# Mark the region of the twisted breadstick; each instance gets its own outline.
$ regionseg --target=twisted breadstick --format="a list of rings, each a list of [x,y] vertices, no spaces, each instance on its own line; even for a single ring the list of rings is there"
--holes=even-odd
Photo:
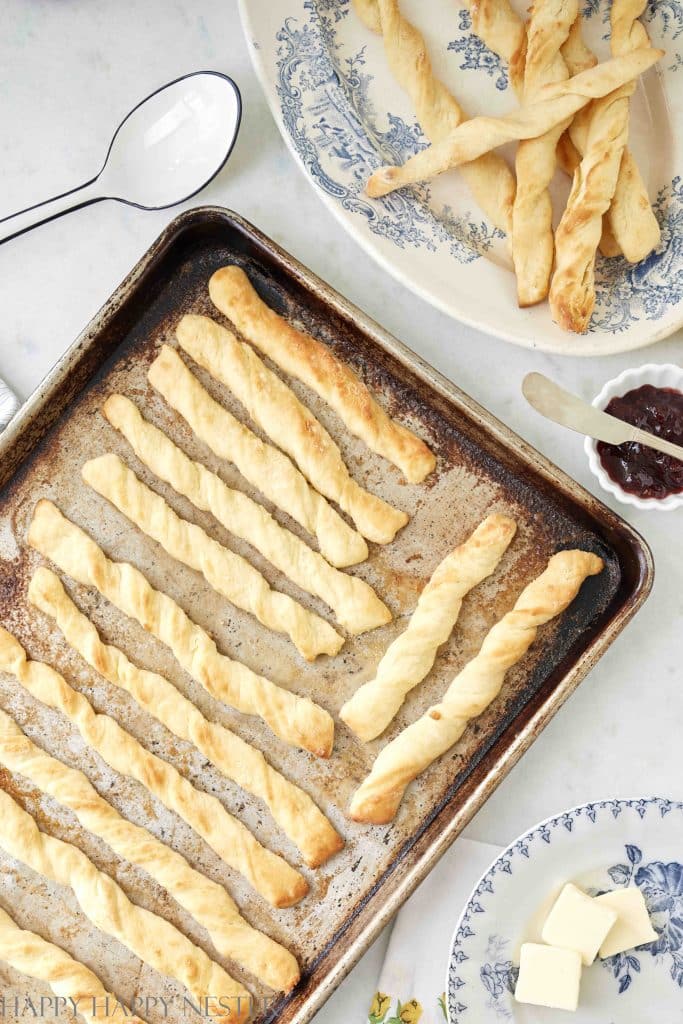
[[[189,990],[195,1000],[222,997],[225,1011],[217,1019],[226,1024],[247,1020],[252,999],[246,990],[169,922],[153,913],[131,902],[113,879],[99,870],[80,849],[39,830],[35,821],[4,791],[0,789],[0,813],[4,825],[0,833],[0,846],[9,854],[52,881],[72,889],[84,914],[103,932],[116,938],[141,960],[164,975],[178,980]]]
[[[527,35],[524,22],[507,0],[463,0],[463,4],[470,12],[473,31],[484,43],[490,49],[509,65],[511,82],[518,95],[522,95],[524,84],[524,73],[526,58]]]
[[[593,99],[605,96],[626,83],[630,83],[662,57],[665,51],[644,47],[625,55],[607,61],[568,80],[544,86],[537,100],[504,117],[477,117],[460,125],[448,137],[411,157],[402,167],[387,167],[379,169],[369,179],[366,190],[371,197],[382,196],[406,185],[431,178],[510,141],[538,137],[569,118]]]
[[[350,815],[355,820],[380,824],[393,820],[407,785],[457,741],[471,719],[481,714],[499,694],[507,670],[519,661],[534,641],[539,627],[566,609],[578,592],[585,578],[602,571],[603,563],[595,554],[574,550],[560,552],[551,558],[545,571],[524,589],[513,608],[488,633],[479,652],[452,681],[441,702],[404,730],[380,752],[369,775],[356,792],[351,802]]]
[[[658,223],[650,205],[647,189],[631,152],[627,147],[624,151],[614,196],[604,219],[600,248],[605,256],[615,256],[622,252],[629,261],[637,262],[645,258],[659,242],[660,232]],[[511,81],[519,96],[523,88],[526,36],[524,23],[506,0],[461,0],[471,13],[473,31],[489,48],[510,65]],[[558,149],[558,158],[566,172],[573,175],[585,149],[585,136],[580,127],[581,123],[590,120],[590,106],[578,113],[567,132],[562,136]],[[596,64],[598,60],[583,41],[580,15],[575,21],[561,51],[569,75],[574,76]]]
[[[83,827],[103,840],[120,857],[142,868],[172,895],[183,908],[205,927],[220,955],[231,958],[274,989],[288,991],[298,982],[299,972],[296,960],[285,948],[248,924],[240,914],[236,905],[224,888],[192,868],[182,855],[167,847],[144,828],[128,822],[97,792],[83,773],[62,763],[32,743],[10,716],[0,710],[0,762],[11,771],[23,775],[41,790],[72,810]]]
[[[602,231],[602,219],[612,202],[628,137],[630,99],[637,83],[631,79],[593,105],[587,130],[584,156],[574,178],[568,202],[556,232],[556,268],[549,295],[552,317],[565,329],[581,333],[587,330],[595,303],[594,269],[596,253]],[[619,57],[635,52],[649,43],[644,27],[637,20],[645,6],[645,0],[614,0],[611,9],[612,35],[612,53]]]
[[[376,738],[384,731],[400,708],[408,692],[420,683],[432,668],[438,648],[447,640],[457,620],[464,596],[474,587],[493,572],[516,532],[516,522],[502,515],[492,515],[487,517],[467,540],[453,551],[441,562],[424,588],[406,630],[393,641],[380,661],[374,678],[360,687],[341,709],[340,717],[360,739],[366,742]]]
[[[160,430],[144,419],[135,405],[122,395],[112,395],[105,403],[103,411],[108,421],[126,437],[140,461],[200,509],[211,513],[226,529],[249,543],[298,586],[320,598],[331,607],[342,626],[355,636],[390,621],[390,613],[371,587],[364,581],[335,569],[317,552],[308,547],[300,538],[282,526],[259,504],[244,494],[229,487],[223,480],[200,463],[193,461]]]
[[[301,746],[321,756],[329,756],[332,746],[334,725],[329,714],[310,700],[284,690],[239,662],[219,653],[214,642],[202,628],[193,622],[171,598],[153,588],[142,574],[130,564],[112,562],[89,536],[63,516],[51,502],[43,499],[37,503],[28,535],[29,543],[66,573],[82,584],[95,587],[100,593],[170,648],[183,668],[213,696],[245,713],[258,715],[285,741]]]
[[[173,349],[164,345],[147,373],[150,383],[187,422],[198,438],[208,446],[215,455],[234,464],[246,479],[279,508],[286,512],[310,534],[317,538],[322,554],[335,566],[342,567],[363,561],[369,554],[364,538],[349,526],[326,500],[312,488],[286,455],[274,447],[263,442],[212,398]]]
[[[91,1024],[145,1024],[141,1019],[134,1015],[113,995],[106,990],[100,979],[83,964],[73,958],[62,949],[34,933],[20,928],[4,910],[0,909],[0,959],[5,961],[17,971],[48,983],[51,989],[59,999],[66,1001],[73,1007]]]
[[[436,142],[468,117],[445,85],[435,76],[422,34],[401,14],[398,0],[375,0],[375,11],[369,11],[366,3],[356,3],[356,10],[368,28],[383,35],[385,52],[391,70],[400,85],[410,97],[422,130],[432,142]],[[495,226],[509,236],[511,229],[511,215],[515,192],[514,176],[505,160],[496,154],[486,154],[475,161],[462,167],[462,174],[477,203]]]
[[[640,262],[658,245],[660,238],[660,228],[650,202],[647,188],[631,151],[626,147],[623,152],[615,189],[609,209],[603,218],[603,231],[600,248],[605,256],[615,256],[621,253],[631,262]],[[588,66],[591,59],[595,63],[595,58],[582,41],[580,28],[576,28],[562,52],[571,76]],[[588,128],[592,119],[592,107],[585,108],[571,125],[570,134],[579,154],[584,155],[586,149]],[[616,33],[612,30],[612,39],[617,41],[618,47],[620,34],[628,23],[625,10],[622,6]],[[615,56],[622,51],[613,47],[612,51]]]
[[[303,382],[331,406],[351,432],[365,442],[370,449],[384,457],[401,469],[408,481],[414,483],[422,481],[435,467],[435,457],[423,441],[406,428],[389,417],[354,371],[337,357],[326,345],[292,325],[262,301],[244,271],[235,265],[220,268],[209,280],[209,292],[214,305],[232,321],[241,333],[285,372]]]
[[[646,188],[631,151],[625,148],[607,216],[611,232],[628,260],[632,263],[637,263],[648,255],[658,245],[660,236],[659,225],[650,205]],[[647,44],[649,40],[647,33],[638,19],[646,6],[638,0],[615,0],[610,7],[609,16],[612,56],[621,56]]]
[[[217,798],[197,789],[172,766],[147,750],[109,715],[96,713],[85,697],[71,687],[58,672],[46,664],[27,660],[25,651],[12,635],[0,628],[0,670],[13,674],[29,693],[47,706],[58,710],[74,724],[85,741],[115,770],[138,781],[167,807],[186,821],[228,865],[242,874],[252,886],[275,906],[289,906],[299,901],[309,889],[305,879],[279,856],[261,846],[244,825],[227,812]]]
[[[163,498],[149,488],[113,453],[87,461],[82,467],[83,479],[145,533],[160,544],[167,553],[185,565],[201,573],[211,587],[238,607],[250,612],[266,627],[288,635],[305,659],[311,661],[321,654],[335,655],[344,643],[343,638],[321,617],[303,607],[287,595],[271,589],[263,575],[245,559],[226,548],[211,537],[199,526],[179,517]]]
[[[199,364],[233,392],[259,427],[294,460],[303,474],[318,491],[338,504],[353,520],[359,532],[365,537],[378,543],[389,543],[408,520],[408,516],[362,488],[350,475],[338,447],[327,431],[281,379],[268,368],[250,346],[240,341],[230,332],[208,317],[185,315],[176,327],[176,336],[181,347]]]
[[[83,615],[70,598],[58,577],[45,567],[38,567],[29,584],[29,599],[36,607],[53,618],[69,644],[97,671],[110,682],[123,688],[146,710],[177,736],[193,744],[230,779],[265,802],[276,821],[298,847],[309,867],[317,867],[342,848],[343,840],[308,795],[270,766],[262,753],[225,727],[207,720],[198,709],[163,676],[137,667],[117,648],[102,642],[94,625]]]
[[[552,225],[552,205],[549,188],[556,166],[556,151],[560,139],[570,124],[570,119],[566,119],[540,137],[520,141],[516,155],[517,190],[513,212],[512,253],[517,282],[518,302],[522,308],[542,301],[547,296],[554,255],[554,241]],[[560,51],[578,14],[578,0],[534,0],[527,26],[527,47],[523,93],[525,103],[537,99],[542,86],[568,79],[567,68]]]

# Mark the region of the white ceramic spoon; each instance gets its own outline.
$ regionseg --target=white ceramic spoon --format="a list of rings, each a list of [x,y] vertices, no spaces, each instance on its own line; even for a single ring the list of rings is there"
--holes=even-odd
[[[0,220],[0,243],[70,211],[104,199],[112,199],[144,209],[161,209],[181,202],[195,194],[211,181],[228,159],[238,133],[241,115],[240,94],[234,82],[225,75],[209,71],[190,74],[166,85],[147,97],[128,114],[115,132],[102,168],[94,178],[77,188]]]

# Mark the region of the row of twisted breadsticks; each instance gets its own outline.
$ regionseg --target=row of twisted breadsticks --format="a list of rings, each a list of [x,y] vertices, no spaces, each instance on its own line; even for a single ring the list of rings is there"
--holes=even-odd
[[[603,562],[597,555],[579,550],[563,550],[552,556],[544,572],[524,588],[513,608],[489,630],[477,655],[455,676],[439,703],[431,707],[381,749],[370,772],[352,798],[349,814],[355,820],[383,825],[394,818],[408,784],[459,741],[469,722],[480,714],[499,696],[506,672],[521,659],[533,642],[539,627],[564,611],[576,596],[586,577],[603,571]],[[341,709],[340,717],[362,741],[370,741],[383,733],[400,708],[409,692],[429,674],[440,646],[448,639],[457,621],[465,595],[494,572],[517,530],[514,520],[496,513],[487,517],[471,536],[442,561],[424,588],[406,629],[388,647],[371,680],[361,686]]]
[[[520,659],[533,641],[539,626],[568,607],[586,577],[602,570],[602,559],[583,551],[563,551],[552,557],[544,573],[525,588],[512,609],[487,635],[480,651],[450,685],[441,703],[432,708],[384,749],[352,802],[351,815],[362,821],[385,822],[393,818],[407,783],[458,740],[469,720],[480,713],[498,695],[506,670]],[[299,977],[296,961],[284,948],[247,924],[224,889],[189,866],[182,856],[121,816],[93,787],[82,773],[53,758],[30,741],[8,715],[0,711],[0,762],[73,810],[79,821],[120,855],[149,872],[206,929],[219,953],[237,961],[273,987],[289,989]],[[0,670],[9,672],[38,699],[68,715],[84,737],[114,768],[138,779],[193,826],[225,859],[245,872],[261,890],[283,903],[295,901],[301,888],[295,872],[280,859],[262,849],[214,798],[195,790],[172,767],[148,752],[107,715],[100,715],[51,667],[28,659],[20,643],[5,630],[0,630]],[[98,869],[78,848],[41,832],[32,818],[7,794],[0,790],[3,825],[0,847],[50,879],[72,887],[86,916],[159,971],[182,982],[197,1000],[218,992],[231,1006],[223,1020],[246,1020],[250,1004],[248,992],[170,923],[131,902],[113,880]],[[385,653],[374,680],[362,687],[341,712],[343,719],[366,740],[384,731],[407,693],[428,674],[438,649],[454,626],[465,594],[494,570],[516,531],[513,520],[493,514],[440,565],[425,588],[407,629]],[[58,578],[43,566],[30,583],[30,600],[57,620],[67,639],[108,679],[124,686],[178,735],[191,735],[206,754],[218,752],[230,733],[208,722],[159,675],[135,668],[120,651],[102,643],[92,625],[67,596]],[[49,981],[58,993],[77,998],[89,1020],[108,1020],[103,988],[96,977],[62,951],[16,925],[0,911],[0,954],[16,967]],[[260,755],[244,744],[246,754],[267,778],[268,768]],[[304,796],[297,810],[311,821],[309,800]],[[277,788],[278,778],[271,768],[269,781]]]
[[[401,13],[398,0],[353,0],[360,17],[371,30],[382,34],[388,63],[398,81],[412,99],[419,123],[432,145],[399,167],[384,167],[368,179],[367,194],[377,198],[399,187],[431,178],[452,167],[460,167],[473,196],[494,225],[510,238],[520,306],[536,304],[548,296],[553,317],[563,328],[580,333],[587,329],[595,302],[594,265],[599,245],[606,256],[622,254],[633,263],[642,260],[657,246],[660,234],[644,183],[628,146],[629,102],[639,76],[663,54],[650,48],[646,31],[638,20],[647,0],[611,0],[610,9],[612,59],[600,65],[582,39],[579,0],[534,0],[526,25],[506,0],[462,0],[471,12],[473,29],[488,47],[509,64],[512,83],[522,106],[506,118],[468,117],[432,69],[424,40],[418,30]],[[558,161],[572,176],[572,189],[557,230],[553,233],[549,187]],[[514,172],[494,150],[508,141],[519,141]]]
[[[366,583],[339,570],[368,556],[364,537],[386,543],[408,518],[358,486],[351,478],[335,443],[288,387],[266,367],[253,350],[208,318],[186,317],[177,328],[181,347],[236,395],[258,426],[280,446],[268,445],[214,400],[174,350],[165,345],[149,370],[149,380],[213,452],[233,462],[256,488],[319,540],[320,554],[276,521],[262,506],[187,455],[122,395],[110,396],[102,411],[126,439],[141,463],[200,509],[254,547],[301,588],[323,599],[350,634],[360,633],[390,620],[388,609]],[[324,709],[281,688],[219,652],[214,642],[170,597],[156,590],[132,564],[111,561],[93,539],[46,499],[35,506],[28,542],[78,583],[92,587],[171,649],[183,668],[215,697],[246,713],[260,716],[281,739],[327,757],[333,743],[333,721]],[[29,601],[55,623],[69,645],[100,675],[125,691],[173,734],[193,744],[228,778],[263,802],[310,867],[318,867],[342,848],[343,839],[311,798],[267,763],[261,752],[225,727],[210,720],[167,679],[132,663],[121,649],[104,642],[53,571],[41,565],[30,580]],[[93,787],[85,775],[36,747],[7,713],[0,712],[0,762],[73,811],[82,825],[161,884],[207,931],[217,951],[275,989],[289,991],[299,978],[297,961],[285,948],[248,924],[224,888],[193,869],[181,855],[120,815]],[[308,881],[282,857],[265,848],[215,797],[196,788],[171,765],[150,752],[110,716],[101,714],[50,665],[28,659],[16,637],[0,629],[0,670],[11,673],[34,698],[64,715],[111,768],[136,780],[201,836],[220,858],[275,907],[292,906],[308,892]],[[183,983],[196,1000],[221,997],[230,1021],[247,1019],[251,1002],[248,991],[168,922],[134,903],[76,847],[41,832],[32,818],[6,793],[0,790],[1,847],[33,869],[74,890],[84,914],[154,968]],[[271,628],[288,634],[305,657],[337,652],[343,640],[328,623],[285,595],[272,590],[258,571],[194,524],[181,518],[116,455],[108,454],[85,462],[82,478],[173,557],[201,573],[217,592]],[[245,274],[232,266],[211,279],[211,297],[272,360],[326,398],[351,430],[416,482],[432,470],[435,460],[423,442],[386,415],[358,378],[318,342],[292,327],[261,302]],[[22,929],[0,911],[0,954],[14,966],[49,982],[58,994],[75,1000],[89,1020],[110,1020],[109,995],[94,975],[59,948]],[[359,528],[352,529],[322,495],[337,502]]]

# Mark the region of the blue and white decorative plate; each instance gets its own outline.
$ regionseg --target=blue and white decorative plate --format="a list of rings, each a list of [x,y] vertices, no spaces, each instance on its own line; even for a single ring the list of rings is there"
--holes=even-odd
[[[544,821],[519,838],[502,853],[477,884],[454,932],[446,982],[446,994],[450,1024],[491,1024],[508,1020],[523,1024],[550,1024],[568,1019],[566,1013],[516,1003],[513,998],[520,945],[526,941],[539,941],[542,923],[562,885],[569,880],[591,894],[636,885],[645,897],[658,941],[596,963],[583,971],[579,1009],[572,1019],[578,1024],[680,1024],[683,1020],[683,803],[659,798],[605,800],[587,804]]]
[[[552,323],[547,304],[521,311],[518,307],[505,243],[477,209],[455,170],[429,184],[372,201],[363,194],[370,171],[382,164],[400,162],[425,144],[409,102],[388,71],[381,40],[362,25],[349,0],[240,0],[241,14],[253,61],[278,125],[293,155],[347,231],[385,268],[418,295],[455,318],[520,345],[567,354],[599,355],[635,349],[667,336],[683,323],[683,0],[649,0],[644,20],[653,44],[667,51],[657,71],[649,71],[632,101],[631,142],[663,229],[660,249],[635,267],[621,258],[597,261],[598,299],[590,332],[582,338],[564,333]],[[472,34],[469,14],[454,0],[402,0],[402,11],[423,31],[435,69],[470,113],[503,113],[516,106],[504,65]],[[587,39],[601,57],[608,55],[607,0],[583,0]],[[558,211],[568,190],[568,181],[557,181]],[[513,0],[522,10],[528,0]]]

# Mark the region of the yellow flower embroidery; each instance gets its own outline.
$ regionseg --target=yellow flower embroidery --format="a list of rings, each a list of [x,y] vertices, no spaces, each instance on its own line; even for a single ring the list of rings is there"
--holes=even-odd
[[[377,991],[372,1000],[369,1012],[369,1020],[374,1024],[381,1024],[389,1010],[391,1005],[391,997],[384,993]]]
[[[423,1012],[421,1004],[415,999],[411,999],[400,1007],[399,1018],[402,1024],[418,1024]]]

